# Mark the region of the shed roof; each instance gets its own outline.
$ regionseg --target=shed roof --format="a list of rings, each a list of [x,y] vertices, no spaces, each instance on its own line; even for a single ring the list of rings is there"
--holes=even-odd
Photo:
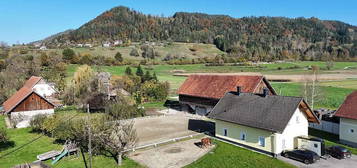
[[[316,116],[307,105],[303,99],[299,97],[291,97],[285,96],[269,95],[265,96],[251,93],[242,93],[239,95],[233,92],[229,92],[221,99],[208,116],[210,118],[238,124],[261,129],[270,131],[275,132],[283,132],[284,130],[297,108],[299,108],[306,113],[309,121],[320,123]]]
[[[276,94],[274,90],[270,85],[268,81],[262,76],[256,76],[234,75],[190,75],[181,86],[178,91],[178,94],[199,97],[219,99],[224,96],[226,92],[233,91],[237,90],[237,86],[241,86],[242,92],[254,92],[257,88],[260,82],[264,82],[268,87],[273,94]]]
[[[337,111],[335,115],[336,116],[344,118],[354,119],[357,120],[357,91],[354,91],[354,92],[347,96],[344,102]]]

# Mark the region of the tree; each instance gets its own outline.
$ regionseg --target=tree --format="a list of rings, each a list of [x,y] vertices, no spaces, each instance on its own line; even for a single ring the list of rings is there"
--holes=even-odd
[[[119,62],[123,62],[123,58],[121,53],[119,52],[117,52],[115,56],[115,59]]]
[[[142,77],[143,82],[148,81],[152,79],[152,77],[149,71],[146,71],[145,75]]]
[[[41,65],[44,66],[49,66],[50,64],[50,60],[49,56],[45,53],[41,53],[40,57]]]
[[[141,77],[145,74],[144,73],[142,69],[140,63],[139,66],[138,66],[136,71],[136,75]]]
[[[0,128],[0,145],[1,147],[3,143],[4,144],[8,142],[9,140],[9,138],[5,128]]]
[[[158,81],[158,79],[156,73],[157,72],[154,72],[152,78],[154,81]]]
[[[307,102],[308,103],[310,104],[312,110],[313,110],[315,106],[314,106],[315,104],[323,99],[323,92],[320,87],[318,79],[319,71],[319,67],[317,66],[312,66],[312,74],[309,74],[305,76],[305,81],[303,87],[303,96]]]
[[[75,57],[75,53],[74,50],[70,49],[71,48],[67,48],[65,49],[64,49],[62,53],[63,57],[64,60],[69,61],[73,61],[71,60]]]
[[[133,48],[130,53],[130,57],[131,56],[137,57],[141,55],[139,53],[138,50],[136,48]]]
[[[69,92],[73,94],[76,99],[75,102],[83,105],[87,100],[86,100],[88,96],[92,93],[90,90],[90,84],[94,77],[94,73],[90,66],[86,65],[83,65],[78,68],[78,70],[74,73],[73,80],[73,91],[70,87],[69,90]]]
[[[125,74],[129,76],[133,75],[132,74],[132,71],[130,67],[128,66],[125,70]]]
[[[101,132],[97,134],[96,134],[95,138],[98,139],[98,144],[102,144],[100,149],[104,152],[101,153],[109,153],[116,161],[119,167],[122,163],[122,157],[124,150],[133,146],[137,140],[137,136],[133,121],[125,120],[116,120],[115,122],[111,122],[111,123],[110,127],[106,127],[108,128]]]

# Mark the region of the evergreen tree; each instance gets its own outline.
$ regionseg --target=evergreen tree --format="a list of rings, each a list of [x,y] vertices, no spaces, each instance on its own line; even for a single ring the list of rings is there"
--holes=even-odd
[[[152,78],[154,81],[158,81],[158,79],[156,73],[154,71]]]
[[[137,66],[136,75],[142,77],[143,77],[144,73],[142,69],[140,63],[138,67]]]
[[[132,74],[132,71],[130,67],[127,67],[125,70],[125,74],[129,76],[133,75]]]
[[[142,79],[143,79],[143,82],[148,81],[152,79],[152,77],[149,71],[146,71],[146,72]]]
[[[117,52],[115,56],[115,59],[119,62],[123,62],[123,58],[121,53],[119,52]]]

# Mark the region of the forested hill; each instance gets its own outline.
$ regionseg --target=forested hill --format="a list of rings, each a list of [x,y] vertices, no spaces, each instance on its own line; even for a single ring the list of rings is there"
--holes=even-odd
[[[162,17],[147,15],[129,9],[125,7],[116,7],[104,13],[82,26],[78,29],[66,34],[61,35],[47,43],[48,45],[56,43],[66,44],[81,43],[95,43],[99,44],[105,41],[123,40],[138,41],[166,41],[185,42],[214,43],[218,48],[235,56],[264,61],[288,59],[313,60],[324,60],[328,59],[341,60],[357,60],[357,27],[338,21],[325,21],[314,18],[297,18],[293,19],[281,17],[252,17],[234,18],[224,15],[210,15],[198,13],[188,13],[180,12],[171,17]]]

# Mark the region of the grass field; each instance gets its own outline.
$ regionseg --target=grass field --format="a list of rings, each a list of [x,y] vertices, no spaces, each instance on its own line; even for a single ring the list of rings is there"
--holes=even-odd
[[[322,97],[321,95],[321,100],[316,102],[314,109],[319,108],[326,108],[337,109],[342,103],[347,95],[354,91],[354,89],[345,88],[337,87],[321,86],[321,91]],[[300,83],[272,83],[272,85],[279,95],[292,96],[302,96],[302,84]]]
[[[321,85],[324,86],[333,87],[344,88],[348,88],[352,89],[357,90],[357,79],[347,79],[349,80],[337,81],[327,81],[321,82]]]
[[[145,70],[149,70],[155,72],[161,81],[169,81],[171,89],[170,95],[175,97],[176,91],[186,78],[182,76],[173,76],[175,71],[180,70],[189,73],[196,73],[200,72],[211,73],[247,72],[259,72],[263,74],[277,74],[275,75],[284,74],[300,74],[307,73],[306,67],[313,65],[320,66],[322,69],[325,68],[325,62],[297,62],[293,63],[287,63],[265,64],[258,66],[206,66],[202,64],[188,65],[165,65],[143,66]],[[324,99],[317,103],[315,107],[319,108],[320,107],[336,109],[344,101],[345,97],[355,89],[357,89],[357,79],[346,79],[348,80],[336,81],[322,81],[321,83]],[[277,92],[289,96],[301,96],[301,83],[272,83]],[[333,71],[322,70],[321,73],[331,73],[337,71],[343,72],[349,70],[343,70],[347,67],[357,67],[357,62],[336,62],[332,70]],[[126,66],[104,66],[95,68],[109,72],[114,75],[123,75],[125,70]],[[78,66],[76,65],[70,65],[68,68],[68,72],[69,76],[72,76]],[[278,66],[283,69],[278,70]],[[135,68],[133,68],[134,72]]]
[[[238,147],[216,140],[214,141],[217,146],[213,151],[207,154],[195,162],[185,167],[188,168],[228,168],[235,167],[240,168],[238,167],[251,168],[294,168],[295,166],[289,164],[271,157],[261,154],[245,149]]]
[[[53,150],[62,150],[62,145],[54,143],[54,139],[46,136],[42,136],[41,138],[25,146],[14,152],[7,155],[0,159],[0,168],[9,168],[18,164],[30,163],[36,160],[36,156],[43,153]],[[10,143],[6,144],[0,144],[0,157],[24,145],[40,135],[36,133],[32,133],[30,128],[22,128],[20,129],[7,129],[8,134],[10,138]],[[84,167],[83,161],[81,157],[75,157],[71,156],[73,157],[61,159],[54,167],[69,168],[73,168]],[[93,167],[110,168],[115,167],[116,163],[114,159],[102,156],[95,156],[93,159]],[[135,168],[142,167],[133,161],[129,159],[124,159],[122,167],[127,168]],[[5,127],[4,116],[0,115],[0,127]],[[45,162],[50,164],[50,161]]]

